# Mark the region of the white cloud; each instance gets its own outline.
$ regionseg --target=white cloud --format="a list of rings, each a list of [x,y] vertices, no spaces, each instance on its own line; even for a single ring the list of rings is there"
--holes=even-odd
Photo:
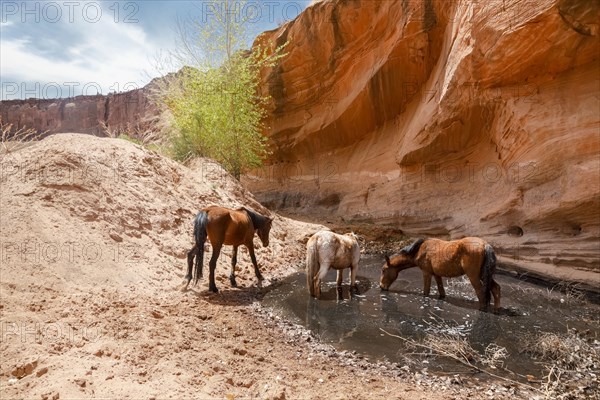
[[[3,30],[7,24],[12,25],[13,35],[1,35],[0,40],[0,70],[2,77],[2,93],[1,100],[23,97],[46,97],[49,91],[43,89],[50,84],[65,86],[61,97],[77,94],[86,85],[89,90],[87,94],[95,94],[95,88],[100,87],[103,94],[113,91],[121,91],[143,86],[148,80],[148,71],[153,71],[152,60],[159,49],[159,45],[153,42],[138,24],[115,23],[110,19],[103,19],[95,23],[62,21],[47,28],[52,35],[42,29],[38,31],[37,38],[23,28],[20,36],[14,34],[14,30],[27,27],[12,24],[10,20],[2,25]],[[78,83],[75,93],[68,89],[72,82]],[[9,91],[14,93],[15,85],[19,86],[19,94],[8,95]],[[46,42],[55,44],[52,48],[47,47]],[[24,85],[27,93],[21,93]]]

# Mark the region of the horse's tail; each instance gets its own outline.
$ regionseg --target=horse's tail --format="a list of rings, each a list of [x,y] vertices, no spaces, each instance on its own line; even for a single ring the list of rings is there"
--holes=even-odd
[[[206,211],[200,211],[195,218],[194,225],[194,235],[195,241],[197,245],[205,243],[207,236],[207,231],[206,229],[208,221],[208,215]]]
[[[481,279],[483,287],[484,302],[486,309],[489,305],[491,300],[491,290],[493,283],[493,275],[495,274],[497,258],[491,245],[485,243],[484,250],[484,258],[482,266],[481,275]]]
[[[317,242],[316,240],[309,240],[307,247],[306,264],[307,285],[311,296],[315,296],[314,278],[319,269]]]
[[[198,251],[196,262],[195,282],[197,283],[198,279],[202,276],[203,261],[204,253],[204,245],[206,241],[207,237],[208,212],[204,211],[200,211],[197,215],[194,221],[194,237],[195,241]]]

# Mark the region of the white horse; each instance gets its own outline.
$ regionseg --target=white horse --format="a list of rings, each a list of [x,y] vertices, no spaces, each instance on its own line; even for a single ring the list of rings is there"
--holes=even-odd
[[[341,235],[328,231],[319,231],[310,238],[307,244],[307,254],[306,258],[307,270],[307,283],[310,295],[316,297],[320,297],[321,291],[321,282],[325,277],[330,268],[337,270],[337,287],[341,288],[343,277],[343,270],[347,268],[351,268],[350,280],[351,288],[358,292],[358,288],[356,282],[356,277],[360,256],[360,248],[355,234],[351,233]]]

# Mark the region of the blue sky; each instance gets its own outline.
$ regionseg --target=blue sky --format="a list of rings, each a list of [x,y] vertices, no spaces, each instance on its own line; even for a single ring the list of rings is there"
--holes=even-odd
[[[74,0],[44,1],[0,0],[0,101],[31,97],[42,98],[69,97],[74,95],[118,92],[144,86],[151,78],[161,75],[155,66],[156,56],[162,51],[173,49],[177,40],[176,19],[191,16],[200,17],[208,12],[204,1],[80,1]],[[249,26],[254,35],[294,18],[309,4],[311,0],[247,0],[246,8],[240,11],[245,15],[254,10],[256,22]]]

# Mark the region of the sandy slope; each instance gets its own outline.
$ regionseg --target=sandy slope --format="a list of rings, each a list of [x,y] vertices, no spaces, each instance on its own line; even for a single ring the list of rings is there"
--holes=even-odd
[[[179,291],[184,276],[185,254],[191,243],[191,220],[199,207],[215,203],[230,206],[247,205],[261,212],[269,213],[215,164],[200,160],[190,169],[126,141],[63,133],[2,156],[0,237],[2,248],[0,287],[0,323],[1,329],[0,398],[324,398],[443,398],[468,396],[469,390],[460,386],[440,393],[415,385],[411,374],[340,359],[331,350],[314,344],[307,333],[269,317],[257,301],[272,282],[302,267],[305,240],[319,227],[276,216],[271,235],[271,246],[256,251],[265,279],[262,289],[258,287],[246,252],[242,252],[239,267],[238,289],[230,289],[228,279],[229,248],[225,251],[217,271],[220,294],[208,294],[206,277],[200,286],[186,292]]]

